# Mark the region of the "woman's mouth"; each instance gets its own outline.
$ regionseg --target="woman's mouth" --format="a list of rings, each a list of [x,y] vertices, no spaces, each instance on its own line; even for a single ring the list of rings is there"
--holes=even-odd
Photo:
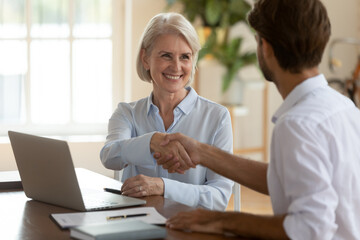
[[[165,77],[172,80],[177,80],[181,78],[183,76],[181,75],[172,75],[164,74]]]

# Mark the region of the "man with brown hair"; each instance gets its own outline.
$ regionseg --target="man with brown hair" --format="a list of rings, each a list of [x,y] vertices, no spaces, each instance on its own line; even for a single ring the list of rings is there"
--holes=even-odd
[[[289,238],[294,239],[360,239],[360,112],[350,100],[329,87],[324,76],[319,73],[318,66],[330,35],[330,24],[325,7],[319,0],[258,0],[248,17],[249,22],[256,32],[258,61],[265,78],[275,84],[284,101],[272,118],[274,126],[271,144],[271,158],[269,164],[245,159],[225,152],[178,133],[166,135],[167,140],[161,144],[165,146],[169,141],[178,140],[183,146],[193,163],[205,166],[256,191],[270,195],[274,212],[274,216],[263,216],[233,212],[219,212],[202,210],[180,213],[167,221],[167,226],[173,229],[185,229],[194,231],[220,233],[231,233],[242,236],[269,239]],[[182,159],[175,159],[160,153],[155,153],[159,163],[166,169],[174,170],[175,163]]]

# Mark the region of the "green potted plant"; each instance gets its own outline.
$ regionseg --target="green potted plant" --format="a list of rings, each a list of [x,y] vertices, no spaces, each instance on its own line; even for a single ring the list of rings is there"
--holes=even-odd
[[[226,68],[226,72],[223,77],[222,86],[222,93],[226,92],[230,86],[231,82],[235,79],[240,69],[251,64],[255,64],[257,60],[255,51],[245,52],[241,52],[241,46],[243,41],[243,37],[236,37],[229,39],[230,28],[240,22],[248,24],[246,19],[247,13],[251,8],[251,5],[245,0],[167,0],[168,7],[170,8],[173,4],[178,3],[182,5],[182,13],[193,23],[200,18],[202,28],[206,28],[208,35],[199,54],[199,61],[207,55],[211,55],[213,57]]]

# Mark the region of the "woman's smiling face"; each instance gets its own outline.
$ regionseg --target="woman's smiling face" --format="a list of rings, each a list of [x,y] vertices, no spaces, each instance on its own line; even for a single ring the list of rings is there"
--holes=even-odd
[[[175,93],[184,89],[185,86],[188,82],[191,75],[193,60],[192,51],[189,45],[183,36],[175,34],[165,34],[158,37],[149,56],[145,56],[145,50],[142,51],[142,59],[145,69],[150,70],[150,74],[153,82],[154,92],[162,92]]]

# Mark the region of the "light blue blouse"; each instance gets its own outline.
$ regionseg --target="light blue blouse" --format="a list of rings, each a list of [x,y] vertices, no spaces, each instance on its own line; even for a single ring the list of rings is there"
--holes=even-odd
[[[180,132],[201,142],[218,147],[228,152],[232,152],[232,131],[230,115],[227,109],[198,95],[193,88],[188,87],[189,93],[184,99],[174,110],[174,123],[165,131],[163,121],[159,114],[159,109],[152,102],[152,94],[148,97],[129,103],[120,103],[109,121],[107,141],[100,154],[101,161],[106,168],[117,170],[124,169],[122,178],[124,182],[127,178],[141,174],[152,177],[161,177],[164,182],[164,197],[190,206],[218,210],[224,210],[228,203],[232,190],[233,182],[200,165],[185,172],[185,174],[169,173],[157,164],[150,151],[150,139],[155,132],[170,133]]]

